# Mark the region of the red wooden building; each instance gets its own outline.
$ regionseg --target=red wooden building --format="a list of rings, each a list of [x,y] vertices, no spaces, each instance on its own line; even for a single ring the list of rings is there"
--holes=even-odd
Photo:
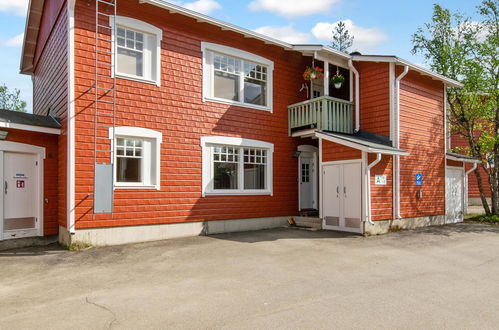
[[[38,201],[39,213],[13,214],[3,218],[2,239],[18,237],[25,218],[35,218],[34,230],[25,235],[59,235],[61,242],[84,241],[99,245],[152,240],[163,238],[275,227],[285,224],[288,218],[317,212],[323,228],[361,233],[384,233],[392,226],[404,228],[461,221],[463,192],[453,195],[446,187],[446,173],[454,160],[446,160],[444,88],[458,83],[394,56],[369,56],[344,54],[321,45],[293,45],[196,13],[161,0],[100,0],[31,1],[25,36],[21,72],[33,76],[35,118],[58,124],[48,130],[37,124],[7,127],[6,141],[0,141],[0,152],[36,155],[43,172],[26,180],[27,186],[35,180],[45,188],[34,191],[17,187],[24,199],[34,198]],[[325,75],[312,81],[304,81],[302,74],[307,66],[320,66]],[[330,80],[338,71],[346,78],[341,86],[330,85]],[[460,172],[447,180],[461,180],[465,175]],[[17,229],[11,229],[6,221],[16,223]]]

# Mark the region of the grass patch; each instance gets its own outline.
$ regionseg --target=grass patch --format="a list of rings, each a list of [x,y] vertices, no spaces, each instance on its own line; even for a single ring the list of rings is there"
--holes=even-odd
[[[404,230],[401,226],[397,225],[391,225],[389,228],[388,232],[390,233],[394,233],[399,232]]]
[[[94,246],[88,243],[76,241],[77,242],[72,242],[71,244],[67,246],[67,249],[70,251],[84,251],[93,248]]]
[[[497,215],[488,216],[483,214],[481,215],[471,215],[470,217],[466,217],[466,221],[471,222],[481,223],[485,223],[499,225],[499,216]]]

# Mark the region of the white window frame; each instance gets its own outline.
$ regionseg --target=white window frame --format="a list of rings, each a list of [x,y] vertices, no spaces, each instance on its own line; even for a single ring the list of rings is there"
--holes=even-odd
[[[272,143],[256,140],[233,137],[217,136],[207,136],[201,137],[202,157],[202,196],[213,195],[273,195],[273,158],[274,146]],[[244,170],[242,153],[240,153],[239,162],[238,189],[221,190],[213,188],[213,179],[214,175],[213,168],[212,146],[225,146],[243,148],[254,148],[265,149],[267,152],[266,177],[266,188],[261,190],[244,190],[244,178],[243,174]]]
[[[146,74],[146,70],[155,71],[155,79],[148,79],[144,77],[112,71],[112,75],[120,78],[153,84],[161,87],[161,44],[163,36],[163,33],[161,29],[142,21],[128,17],[120,16],[116,16],[116,19],[111,18],[113,49],[115,55],[112,57],[113,65],[112,67],[117,69],[117,64],[115,67],[114,62],[117,55],[117,49],[118,47],[115,34],[116,29],[114,27],[115,25],[134,31],[152,35],[155,35],[156,39],[156,45],[153,46],[156,52],[156,59],[153,63],[151,54],[147,54],[150,49],[146,49],[147,40],[144,40],[144,45],[143,49],[144,53],[144,57],[143,61],[145,61],[143,73]],[[147,64],[148,62],[152,67],[148,69]]]
[[[115,189],[153,189],[160,190],[160,175],[161,153],[162,133],[160,132],[145,128],[139,127],[115,127],[113,134],[113,128],[109,128],[109,139],[126,138],[131,138],[147,140],[151,142],[151,146],[148,150],[143,144],[142,156],[143,158],[142,171],[142,182],[137,183],[131,182],[117,182],[117,153],[114,151],[114,176],[113,180]],[[151,164],[152,154],[153,152],[155,156],[155,163]],[[154,165],[154,172],[151,172],[149,164],[150,165]],[[148,177],[148,183],[144,183]]]
[[[257,55],[238,49],[208,42],[201,42],[201,47],[203,55],[203,102],[209,101],[218,103],[234,105],[242,107],[273,112],[273,75],[274,65],[273,61],[267,59]],[[214,97],[214,78],[213,53],[235,57],[242,60],[247,60],[266,67],[267,71],[267,96],[266,94],[267,106],[262,106],[237,101],[233,101],[220,98]],[[243,89],[244,83],[244,79],[240,78],[240,88]],[[241,89],[240,92],[243,93]]]

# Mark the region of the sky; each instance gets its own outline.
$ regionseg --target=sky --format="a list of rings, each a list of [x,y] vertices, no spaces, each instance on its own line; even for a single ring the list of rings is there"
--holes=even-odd
[[[476,7],[482,1],[478,0],[414,0],[410,1],[390,0],[223,0],[186,0],[171,2],[247,29],[253,30],[290,43],[317,43],[330,45],[332,25],[343,20],[355,40],[352,49],[365,54],[395,55],[420,65],[424,65],[424,61],[420,56],[411,54],[411,35],[420,27],[431,20],[433,3],[437,3],[453,11],[457,10],[476,20]],[[28,0],[0,0],[0,85],[4,84],[11,89],[20,89],[22,99],[28,102],[28,112],[32,107],[32,84],[29,76],[19,74],[19,69]]]

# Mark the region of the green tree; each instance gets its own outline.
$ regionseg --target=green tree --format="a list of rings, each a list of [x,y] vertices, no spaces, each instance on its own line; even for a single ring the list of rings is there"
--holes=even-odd
[[[20,91],[17,89],[10,91],[6,85],[0,85],[0,109],[18,111],[22,112],[26,112],[26,106],[27,106],[26,102],[20,99]]]
[[[337,50],[343,52],[347,53],[349,48],[352,46],[354,38],[355,37],[351,36],[343,21],[339,21],[335,26],[332,32],[333,33],[332,48]]]
[[[459,81],[463,84],[464,88],[446,88],[448,104],[448,121],[451,131],[464,137],[468,142],[468,147],[464,149],[468,154],[481,161],[480,165],[485,171],[486,177],[482,178],[478,169],[474,172],[477,179],[482,202],[487,215],[499,215],[499,167],[490,165],[499,163],[499,109],[498,105],[499,63],[498,49],[499,41],[498,0],[485,0],[476,8],[480,17],[480,21],[473,21],[469,18],[457,13],[452,13],[438,5],[434,5],[434,11],[432,21],[419,28],[412,38],[413,44],[412,52],[422,54],[431,69],[443,75]],[[490,206],[486,200],[484,180],[489,183],[492,198]]]

